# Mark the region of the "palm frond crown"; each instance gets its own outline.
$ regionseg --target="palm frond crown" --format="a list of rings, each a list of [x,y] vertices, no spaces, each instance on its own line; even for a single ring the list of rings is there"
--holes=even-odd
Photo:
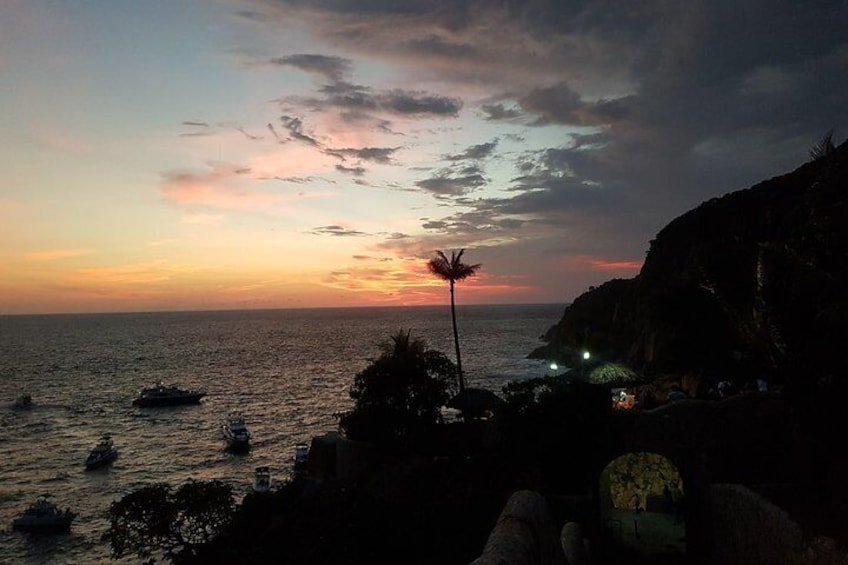
[[[428,270],[433,274],[444,280],[452,282],[460,281],[472,276],[480,269],[481,264],[476,264],[470,265],[462,263],[461,260],[465,250],[461,248],[460,252],[452,251],[449,259],[443,251],[436,251],[436,257],[433,257],[427,264]]]
[[[834,153],[835,149],[833,138],[834,130],[829,130],[823,137],[823,138],[812,146],[809,151],[810,157],[812,161],[828,158]]]

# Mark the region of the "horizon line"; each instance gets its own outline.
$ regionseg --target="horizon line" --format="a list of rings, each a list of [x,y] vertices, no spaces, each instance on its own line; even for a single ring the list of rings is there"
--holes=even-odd
[[[206,313],[251,312],[262,312],[300,310],[350,310],[408,308],[426,308],[443,306],[449,308],[451,304],[434,304],[394,305],[359,305],[337,306],[300,306],[257,308],[228,308],[177,310],[147,310],[71,312],[14,313],[0,313],[0,318],[51,316],[81,316],[147,314],[173,314]],[[506,306],[558,306],[567,307],[571,302],[563,301],[564,302],[490,303],[457,304],[455,308]]]

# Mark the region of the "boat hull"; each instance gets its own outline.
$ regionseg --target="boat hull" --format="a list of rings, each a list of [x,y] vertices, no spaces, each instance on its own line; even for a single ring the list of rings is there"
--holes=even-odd
[[[254,491],[258,493],[263,493],[268,492],[271,488],[271,476],[269,467],[265,466],[261,467],[258,467],[255,472]]]
[[[227,441],[227,450],[231,452],[240,453],[248,452],[250,450],[251,446],[249,441]]]
[[[55,533],[68,532],[74,517],[66,518],[62,517],[51,520],[28,520],[24,518],[18,518],[13,521],[13,530],[24,531],[34,533]]]
[[[225,425],[222,429],[222,434],[226,442],[228,450],[234,452],[245,452],[250,450],[250,434],[244,434],[234,435]]]
[[[177,396],[165,397],[141,397],[133,400],[133,405],[141,407],[163,407],[183,405],[199,404],[201,399],[205,396],[205,393],[195,393]]]
[[[117,459],[118,455],[118,451],[112,451],[107,455],[94,459],[90,459],[86,461],[85,466],[85,470],[94,470],[108,465]]]

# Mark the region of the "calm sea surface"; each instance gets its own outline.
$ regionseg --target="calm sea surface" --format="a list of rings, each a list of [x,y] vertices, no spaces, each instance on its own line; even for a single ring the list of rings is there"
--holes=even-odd
[[[402,327],[454,358],[449,308],[445,307],[378,308],[0,317],[0,563],[109,563],[109,547],[99,540],[108,527],[108,505],[133,489],[156,482],[178,484],[189,479],[221,479],[233,485],[238,496],[251,490],[254,467],[268,465],[277,481],[289,474],[295,445],[337,427],[333,414],[350,407],[348,391],[354,375],[379,353],[377,346]],[[561,317],[563,305],[460,306],[458,313],[463,362],[469,385],[499,392],[507,381],[543,375],[544,363],[525,358],[540,343],[539,336]],[[56,504],[79,512],[70,534],[44,537],[10,531],[13,518],[41,493],[51,493]],[[140,389],[161,382],[208,391],[200,406],[146,409],[130,405]],[[253,448],[246,456],[226,453],[220,433],[220,422],[232,408],[242,410],[253,435]],[[84,458],[103,434],[111,434],[121,455],[109,468],[84,473]],[[13,408],[14,399],[23,392],[32,394],[34,406],[27,411]]]

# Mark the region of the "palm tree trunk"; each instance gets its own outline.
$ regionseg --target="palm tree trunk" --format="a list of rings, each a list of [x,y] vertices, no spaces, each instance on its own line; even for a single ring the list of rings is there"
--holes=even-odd
[[[459,392],[463,392],[465,389],[465,382],[462,368],[458,333],[455,310],[454,282],[452,279],[450,282],[451,310],[453,330],[455,346],[457,365],[459,380]]]

